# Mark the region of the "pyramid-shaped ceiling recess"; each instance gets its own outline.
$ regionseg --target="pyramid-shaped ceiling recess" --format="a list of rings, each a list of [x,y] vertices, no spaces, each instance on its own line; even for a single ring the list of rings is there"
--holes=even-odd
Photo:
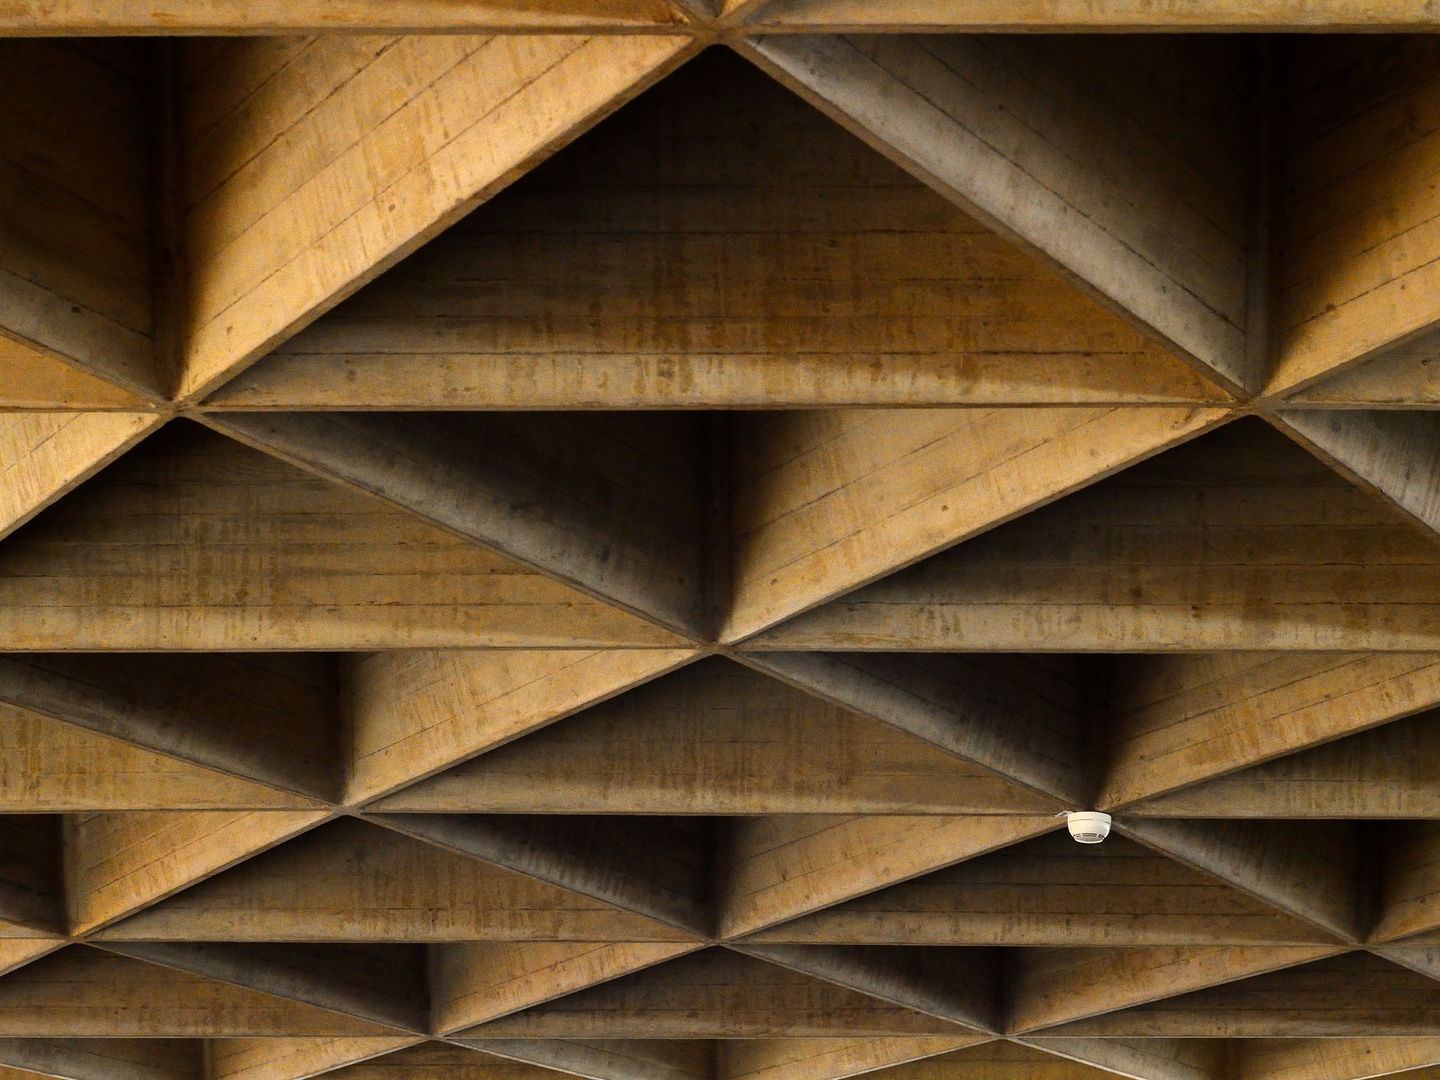
[[[642,941],[674,939],[676,934],[648,919],[494,864],[446,850],[364,822],[342,821],[328,824],[279,848],[251,859],[152,907],[101,933],[104,940],[300,940],[375,941],[414,939],[441,941]]]
[[[221,389],[208,403],[228,409],[752,406],[792,401],[804,404],[1207,402],[1223,399],[1213,386],[1030,256],[985,228],[733,53],[710,49]]]
[[[751,642],[759,648],[857,648],[879,638],[907,647],[964,650],[1056,648],[1123,651],[1240,649],[1427,650],[1438,644],[1430,616],[1440,564],[1440,545],[1259,420],[1245,418],[799,618]]]
[[[219,649],[252,647],[371,648],[389,645],[664,644],[672,639],[664,632],[392,509],[189,423],[171,425],[14,536],[0,552],[0,611],[11,648]]]
[[[779,943],[816,943],[840,940],[874,944],[1070,946],[1204,944],[1219,938],[1263,944],[1309,944],[1326,940],[1322,931],[1273,910],[1238,890],[1122,836],[1111,837],[1096,853],[1077,847],[1065,833],[1054,833],[876,892],[761,933],[755,940]]]
[[[380,801],[374,809],[424,812],[747,813],[1032,813],[1050,810],[1054,800],[1024,789],[916,737],[823,701],[729,660],[712,657],[673,673]]]

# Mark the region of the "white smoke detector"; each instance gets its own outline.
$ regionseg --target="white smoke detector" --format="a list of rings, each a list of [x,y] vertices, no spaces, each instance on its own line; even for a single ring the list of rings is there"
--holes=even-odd
[[[1098,844],[1108,836],[1111,825],[1111,815],[1093,810],[1066,813],[1067,826],[1070,834],[1077,842],[1085,844]]]

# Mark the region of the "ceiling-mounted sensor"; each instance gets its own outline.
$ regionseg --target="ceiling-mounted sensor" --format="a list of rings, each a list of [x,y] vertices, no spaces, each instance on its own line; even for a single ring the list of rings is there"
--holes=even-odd
[[[1067,824],[1070,835],[1078,842],[1086,844],[1096,844],[1101,842],[1108,836],[1111,825],[1111,815],[1093,810],[1066,813]]]

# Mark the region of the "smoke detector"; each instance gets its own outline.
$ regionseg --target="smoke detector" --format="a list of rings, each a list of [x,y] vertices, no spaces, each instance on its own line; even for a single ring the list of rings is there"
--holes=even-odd
[[[1105,813],[1092,811],[1080,811],[1065,814],[1070,835],[1078,842],[1084,844],[1098,844],[1108,836],[1111,825],[1111,816]]]

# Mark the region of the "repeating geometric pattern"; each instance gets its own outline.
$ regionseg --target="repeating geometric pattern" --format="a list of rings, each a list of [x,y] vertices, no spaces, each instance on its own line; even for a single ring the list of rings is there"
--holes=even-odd
[[[123,3],[16,6],[0,24],[29,37],[0,44],[0,1067],[67,1080],[555,1080],[561,1073],[601,1080],[1019,1080],[1350,1080],[1440,1067],[1440,551],[1439,290],[1440,43],[1422,34],[1016,34],[1017,29],[1421,28],[1428,12],[1287,3],[1237,22],[1220,0],[1170,15],[1147,3],[994,6],[965,0],[539,4],[234,5],[198,1],[164,16]],[[1062,815],[1091,807],[1115,816],[1104,845],[1076,846]]]

